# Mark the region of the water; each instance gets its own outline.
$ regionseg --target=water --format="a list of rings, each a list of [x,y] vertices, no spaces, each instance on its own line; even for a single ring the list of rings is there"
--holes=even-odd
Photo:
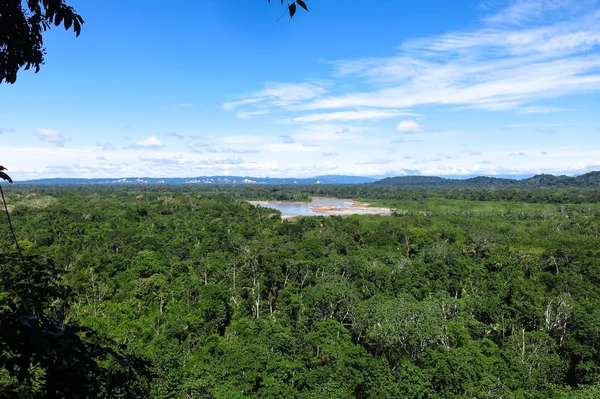
[[[303,203],[293,202],[269,202],[260,205],[265,208],[272,208],[280,211],[283,218],[298,216],[324,216],[325,214],[312,211],[310,208],[326,206],[329,207],[334,207],[338,209],[343,209],[352,206],[352,202],[348,200],[331,198],[313,198],[312,202]]]

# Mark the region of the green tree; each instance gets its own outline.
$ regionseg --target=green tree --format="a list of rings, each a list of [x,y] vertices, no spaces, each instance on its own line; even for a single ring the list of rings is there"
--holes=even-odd
[[[99,398],[126,398],[144,396],[148,394],[150,374],[147,362],[137,357],[126,354],[121,348],[97,334],[94,330],[65,322],[65,315],[68,309],[70,296],[69,289],[60,283],[58,272],[52,265],[27,257],[24,262],[10,257],[0,256],[0,397],[41,398],[53,397],[68,398],[94,397]]]

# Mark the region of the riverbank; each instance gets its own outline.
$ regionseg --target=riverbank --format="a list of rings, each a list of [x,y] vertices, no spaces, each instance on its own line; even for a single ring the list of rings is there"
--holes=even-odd
[[[348,207],[340,208],[333,206],[319,206],[311,207],[310,210],[316,213],[327,215],[338,215],[342,216],[347,215],[353,215],[357,214],[362,215],[391,215],[392,210],[388,208],[374,207],[370,207],[370,203],[361,202],[353,200],[343,200],[350,204]]]
[[[326,215],[332,215],[345,216],[358,214],[361,215],[389,215],[393,212],[390,208],[374,207],[370,207],[370,203],[361,202],[354,200],[348,199],[326,198],[316,197],[309,203],[286,201],[247,201],[254,205],[259,205],[265,207],[273,207],[281,210],[281,206],[304,206],[313,216]],[[309,214],[300,213],[296,215],[292,214],[287,215],[282,210],[283,217],[288,219],[292,217],[301,216],[312,216]],[[333,205],[328,203],[334,202]]]

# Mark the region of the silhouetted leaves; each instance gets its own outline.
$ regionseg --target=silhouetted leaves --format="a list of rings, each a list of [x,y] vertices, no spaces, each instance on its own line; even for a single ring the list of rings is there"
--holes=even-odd
[[[290,16],[290,18],[293,18],[297,10],[297,8],[296,4],[300,5],[301,7],[307,11],[308,11],[308,8],[305,2],[306,1],[300,0],[290,2],[289,0],[286,0],[285,1],[287,1],[287,12]],[[281,0],[281,4],[284,5],[284,0]],[[272,1],[268,0],[269,5]]]
[[[81,32],[81,27],[84,22],[81,16],[76,13],[73,7],[67,5],[64,0],[30,0],[26,1],[16,0],[6,0],[1,3],[0,20],[0,82],[15,83],[18,71],[22,68],[26,70],[34,68],[37,73],[44,62],[45,49],[43,43],[43,33],[53,25],[58,26],[63,25],[67,31],[72,28],[77,37]]]
[[[302,0],[298,0],[295,2],[307,11],[307,12],[309,11],[307,6],[306,3]]]
[[[13,181],[6,173],[2,172],[0,172],[0,178],[4,179],[2,180],[6,180],[10,183],[13,183]]]

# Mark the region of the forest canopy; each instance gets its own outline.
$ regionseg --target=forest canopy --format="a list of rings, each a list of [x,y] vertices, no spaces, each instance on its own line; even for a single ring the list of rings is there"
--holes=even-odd
[[[526,198],[561,198],[558,190],[530,189],[509,198],[492,198],[495,192],[471,190],[375,190],[372,202],[395,208],[394,216],[306,217],[284,222],[276,210],[252,206],[245,199],[277,196],[310,198],[315,187],[248,188],[174,191],[174,187],[11,187],[8,197],[21,246],[27,258],[36,260],[57,283],[72,292],[58,309],[55,302],[44,301],[44,312],[59,312],[63,321],[96,331],[148,367],[152,378],[147,389],[143,379],[130,381],[130,390],[147,390],[152,398],[399,398],[549,398],[595,397],[598,392],[600,338],[599,239],[600,205],[595,201],[530,201]],[[0,373],[1,393],[16,387],[39,393],[40,386],[19,381],[6,372]],[[0,254],[5,271],[17,264],[14,247],[3,246]],[[11,242],[6,224],[0,225],[3,242]],[[106,372],[113,373],[108,363],[99,362]],[[370,191],[365,188],[359,198],[368,199]],[[591,198],[599,191],[590,189],[584,194]]]

